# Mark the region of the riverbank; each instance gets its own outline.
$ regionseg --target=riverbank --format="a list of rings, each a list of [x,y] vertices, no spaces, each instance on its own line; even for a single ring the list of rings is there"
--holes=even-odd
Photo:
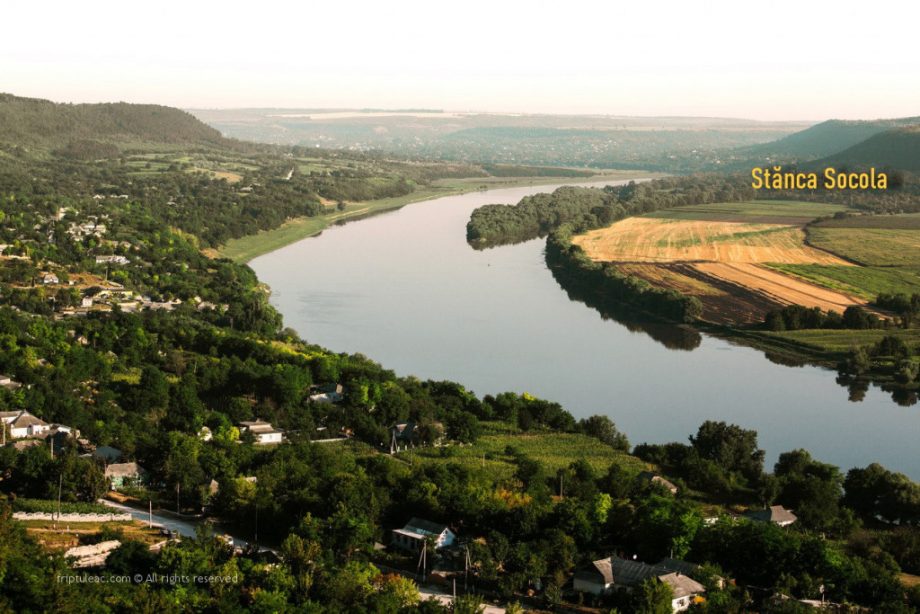
[[[334,210],[325,215],[292,219],[277,228],[232,240],[217,250],[216,255],[244,263],[305,238],[316,235],[329,226],[359,219],[400,208],[413,203],[482,190],[543,185],[557,185],[564,182],[565,178],[559,177],[472,177],[459,179],[442,179],[409,194],[397,197],[347,204],[344,211]],[[569,178],[574,183],[605,181],[622,181],[636,176],[636,171],[622,171],[610,170],[593,176]],[[663,176],[656,173],[642,173],[643,177]]]

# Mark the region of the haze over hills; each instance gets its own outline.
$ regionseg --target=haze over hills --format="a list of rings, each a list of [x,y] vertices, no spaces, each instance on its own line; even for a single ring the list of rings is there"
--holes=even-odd
[[[766,143],[737,151],[738,155],[764,158],[780,161],[802,161],[828,157],[845,150],[874,136],[894,128],[920,124],[920,117],[860,121],[828,120],[770,143]]]
[[[230,109],[226,110],[189,110],[228,136],[268,143],[362,150],[378,149],[403,155],[469,162],[610,168],[637,168],[676,171],[694,170],[720,164],[720,152],[772,141],[809,126],[811,122],[763,122],[743,119],[684,117],[634,117],[591,115],[550,115],[454,112],[415,110],[409,111],[277,109]]]
[[[885,131],[820,161],[820,164],[841,166],[842,165],[888,167],[916,172],[920,170],[920,123],[914,125]]]
[[[78,156],[82,153],[115,155],[118,149],[152,145],[212,147],[238,147],[239,143],[223,137],[220,132],[180,109],[157,105],[118,103],[80,104],[64,104],[40,99],[19,97],[11,94],[0,94],[0,144],[32,148],[69,151]]]

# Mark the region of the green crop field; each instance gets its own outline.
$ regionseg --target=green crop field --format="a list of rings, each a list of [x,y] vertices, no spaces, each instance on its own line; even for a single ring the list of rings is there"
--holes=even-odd
[[[847,207],[840,205],[793,201],[773,201],[758,200],[736,203],[720,203],[680,207],[646,214],[646,217],[672,219],[726,221],[743,221],[747,217],[752,222],[757,222],[759,218],[789,218],[793,222],[797,217],[802,223],[824,216],[847,210]]]
[[[509,446],[545,465],[550,472],[566,467],[577,460],[584,459],[599,473],[605,473],[612,464],[619,464],[636,473],[646,469],[647,465],[637,458],[616,450],[594,438],[579,434],[541,433],[502,433],[483,435],[474,445],[442,448],[419,448],[402,453],[398,457],[412,463],[457,463],[473,469],[482,467],[497,479],[511,478],[515,470],[512,456],[505,453]]]
[[[763,332],[758,334],[799,343],[821,351],[838,352],[845,352],[856,347],[872,345],[878,342],[886,336],[895,336],[910,344],[920,343],[920,329],[878,329],[864,330],[826,329],[814,330],[805,330],[774,332]]]
[[[815,227],[824,228],[864,228],[920,230],[920,212],[910,214],[888,215],[852,215],[841,218],[822,221]]]
[[[920,266],[920,230],[864,228],[830,228],[818,226],[808,229],[809,243],[813,246],[867,266]]]
[[[904,267],[879,267],[843,266],[812,264],[770,264],[769,266],[781,272],[798,277],[827,288],[859,296],[868,300],[874,300],[880,293],[905,294],[920,293],[920,268]]]

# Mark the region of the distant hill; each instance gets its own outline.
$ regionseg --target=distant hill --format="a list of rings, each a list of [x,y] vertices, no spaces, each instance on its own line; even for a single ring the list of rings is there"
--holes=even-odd
[[[843,151],[886,131],[907,126],[920,124],[920,117],[862,121],[829,120],[769,143],[761,144],[738,150],[738,154],[764,158],[768,157],[778,161],[805,161],[828,157]]]
[[[217,147],[237,147],[240,143],[223,137],[219,131],[205,124],[185,111],[160,105],[117,103],[83,104],[66,104],[0,93],[0,144],[53,150],[64,155],[80,157],[113,153],[115,145],[119,149],[155,145],[171,145]]]
[[[878,167],[889,167],[901,170],[914,171],[920,171],[920,124],[886,131],[876,135],[841,152],[828,157],[819,162],[823,165],[845,165],[863,167],[873,166]]]

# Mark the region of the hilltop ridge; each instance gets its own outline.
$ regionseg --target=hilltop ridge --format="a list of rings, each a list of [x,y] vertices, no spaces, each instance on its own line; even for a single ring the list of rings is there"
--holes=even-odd
[[[119,150],[151,146],[189,146],[219,148],[239,148],[243,143],[224,137],[220,132],[180,109],[155,104],[107,103],[58,103],[42,99],[21,97],[0,92],[0,145],[55,150],[77,154],[82,151],[114,154],[113,146]]]

